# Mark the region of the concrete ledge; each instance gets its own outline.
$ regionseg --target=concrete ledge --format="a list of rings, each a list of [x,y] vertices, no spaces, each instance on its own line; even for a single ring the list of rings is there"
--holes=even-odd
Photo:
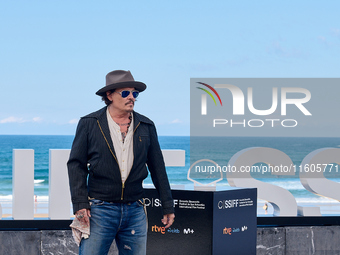
[[[280,255],[284,255],[285,254],[286,246],[286,233],[285,228],[281,227],[279,228],[258,228],[257,231],[257,255],[273,254]]]
[[[266,227],[257,229],[257,255],[267,255],[272,254],[279,255],[283,254],[292,255],[327,254],[340,254],[340,226],[314,226],[310,227]],[[42,230],[40,231],[0,231],[0,254],[12,255],[29,254],[53,255],[62,254],[78,254],[78,247],[73,240],[71,230]],[[117,255],[118,253],[115,245],[112,245],[109,255]]]
[[[41,254],[78,254],[78,247],[76,243],[74,241],[72,237],[72,231],[68,230],[63,230],[65,231],[41,231]]]
[[[340,226],[315,226],[311,227],[286,227],[286,254],[294,255],[307,254],[340,254],[340,242],[339,244],[340,236]]]
[[[71,230],[53,230],[49,231],[43,230],[41,231],[0,231],[0,254],[13,255],[28,255],[32,254],[37,255],[41,254],[42,255],[78,254],[78,247],[73,239]],[[109,252],[109,255],[119,255],[115,244],[113,244]]]
[[[0,254],[12,255],[29,254],[40,254],[40,232],[34,231],[0,231]]]

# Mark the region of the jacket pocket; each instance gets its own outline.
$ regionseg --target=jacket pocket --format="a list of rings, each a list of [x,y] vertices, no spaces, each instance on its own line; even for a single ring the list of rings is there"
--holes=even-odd
[[[148,145],[150,142],[149,135],[145,134],[147,135],[142,135],[142,134],[138,136],[138,142],[141,143],[146,143]]]

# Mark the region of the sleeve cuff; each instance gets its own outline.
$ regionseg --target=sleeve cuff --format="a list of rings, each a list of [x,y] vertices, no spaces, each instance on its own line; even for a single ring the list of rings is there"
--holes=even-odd
[[[89,202],[84,202],[80,203],[74,203],[73,206],[73,212],[74,214],[78,211],[82,209],[90,209],[90,205]]]

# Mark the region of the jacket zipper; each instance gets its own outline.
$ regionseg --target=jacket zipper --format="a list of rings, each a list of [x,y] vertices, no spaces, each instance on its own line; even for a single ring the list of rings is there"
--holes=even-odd
[[[120,167],[118,161],[111,148],[106,138],[99,122],[99,120],[97,120],[98,125],[103,136],[112,155],[116,161],[119,168],[119,172],[120,171]],[[123,200],[124,189],[125,187],[125,182],[122,182],[122,189],[121,196],[121,200]]]
[[[126,181],[122,182],[122,189],[121,196],[121,200],[123,200],[124,191],[125,187],[125,182]],[[133,133],[135,132],[140,123],[140,121],[134,130]],[[126,180],[128,177],[127,175]]]
[[[121,200],[123,200],[124,191],[125,187],[125,182],[126,181],[122,182],[122,189],[121,196]],[[134,130],[133,133],[135,132],[137,128],[140,124],[140,121]],[[125,178],[127,179],[129,175]]]
[[[121,200],[123,200],[124,190],[125,186],[125,182],[122,182],[122,189],[121,196]]]
[[[120,171],[120,169],[119,164],[117,159],[114,154],[105,136],[98,119],[97,118],[97,122],[101,132],[108,146],[111,153],[116,161],[118,165]],[[124,198],[125,180],[124,182],[122,182],[121,200],[125,199]],[[140,125],[140,121],[136,127],[133,132],[135,132],[137,128]],[[126,180],[128,177],[127,175],[127,177]]]

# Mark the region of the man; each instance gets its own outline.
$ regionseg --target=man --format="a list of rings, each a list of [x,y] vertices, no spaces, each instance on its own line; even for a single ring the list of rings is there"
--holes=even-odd
[[[68,163],[68,169],[73,209],[76,218],[82,223],[90,226],[90,235],[88,239],[82,239],[79,248],[79,254],[107,254],[114,238],[120,254],[146,254],[147,221],[143,193],[142,181],[148,176],[146,165],[147,164],[152,179],[162,202],[163,215],[162,222],[166,228],[170,227],[175,219],[173,201],[163,159],[158,140],[154,123],[146,117],[133,111],[135,101],[140,92],[144,91],[147,87],[144,83],[135,81],[130,71],[115,70],[106,75],[106,86],[96,92],[105,102],[107,106],[80,119],[77,129]]]

